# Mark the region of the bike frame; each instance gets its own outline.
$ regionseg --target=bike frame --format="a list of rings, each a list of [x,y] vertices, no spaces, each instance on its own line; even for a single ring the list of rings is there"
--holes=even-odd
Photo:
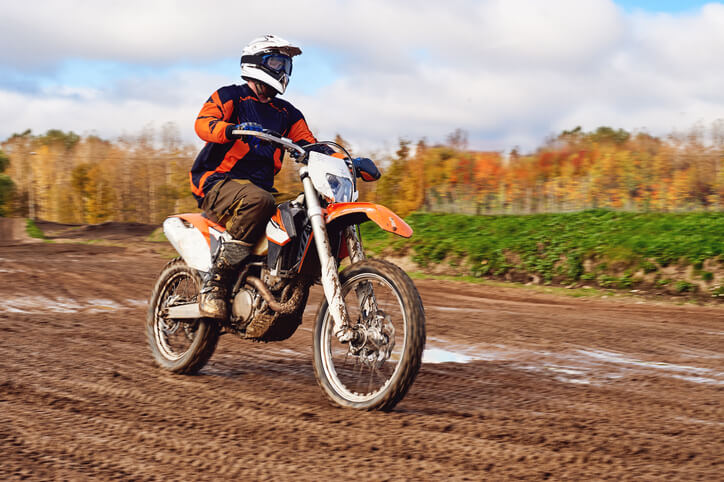
[[[356,202],[333,203],[322,209],[320,202],[320,194],[314,185],[307,164],[300,169],[300,176],[304,190],[306,206],[321,267],[321,280],[324,292],[334,324],[333,329],[336,336],[342,342],[352,341],[355,336],[344,301],[338,273],[337,259],[331,247],[327,225],[332,224],[335,228],[339,228],[346,243],[340,247],[340,251],[346,247],[347,253],[337,253],[341,259],[348,254],[352,263],[358,262],[366,258],[357,232],[356,225],[369,219],[379,225],[382,229],[404,237],[410,237],[413,233],[411,227],[392,211],[382,205]],[[204,218],[200,214],[192,215],[186,214],[168,218],[164,225],[164,230],[172,234],[182,229],[181,219],[193,224],[199,234],[192,236],[193,249],[189,249],[188,243],[183,236],[168,236],[173,245],[184,258],[192,257],[189,253],[193,251],[204,252],[204,256],[195,259],[191,266],[204,271],[211,261],[209,249],[199,250],[198,247],[205,244],[211,249],[213,242],[208,229],[215,228],[220,236],[229,236],[222,227]],[[288,151],[297,153],[300,159],[305,160],[308,153],[289,139],[272,135],[267,132],[236,130],[232,134],[253,136],[282,145]],[[177,308],[177,318],[188,318],[194,314],[192,309],[187,309],[188,313]],[[359,292],[359,296],[369,300],[371,294]]]

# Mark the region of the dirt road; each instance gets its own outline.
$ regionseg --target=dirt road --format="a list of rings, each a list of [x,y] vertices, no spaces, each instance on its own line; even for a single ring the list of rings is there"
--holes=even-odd
[[[262,345],[223,336],[215,355],[200,375],[191,377],[167,375],[153,365],[144,336],[145,303],[154,279],[165,261],[144,244],[134,249],[84,244],[0,245],[0,479],[248,480],[555,479],[650,479],[715,480],[724,472],[724,308],[566,298],[504,288],[435,281],[417,282],[427,311],[428,341],[424,365],[412,390],[393,413],[359,413],[329,407],[316,384],[311,364],[311,323],[321,294],[315,290],[301,329],[285,343]]]

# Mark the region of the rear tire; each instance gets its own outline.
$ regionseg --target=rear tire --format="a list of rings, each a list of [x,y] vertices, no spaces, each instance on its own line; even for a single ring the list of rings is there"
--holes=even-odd
[[[315,324],[313,358],[316,379],[324,392],[333,403],[342,407],[364,410],[390,410],[403,398],[414,381],[419,370],[425,343],[425,317],[423,305],[415,285],[406,273],[398,267],[388,262],[374,259],[365,259],[346,268],[340,275],[342,291],[353,327],[357,323],[369,325],[371,319],[381,320],[385,329],[381,330],[389,343],[380,345],[391,347],[385,356],[381,356],[382,348],[376,349],[371,345],[357,345],[341,344],[333,333],[333,321],[328,309],[328,304],[325,299],[318,310]],[[373,292],[374,310],[360,309],[360,293]],[[362,314],[372,312],[378,313],[374,316]]]
[[[167,264],[161,272],[152,292],[146,319],[146,335],[153,357],[159,366],[174,373],[191,374],[198,372],[208,361],[215,349],[220,335],[220,326],[215,320],[204,318],[193,320],[181,320],[175,321],[162,316],[163,309],[175,302],[182,303],[197,302],[201,283],[201,279],[197,271],[191,268],[180,258],[176,258]]]

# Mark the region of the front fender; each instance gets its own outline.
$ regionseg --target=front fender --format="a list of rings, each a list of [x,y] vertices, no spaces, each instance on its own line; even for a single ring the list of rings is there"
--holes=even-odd
[[[326,224],[333,224],[331,223],[345,225],[358,224],[367,220],[372,220],[382,229],[406,238],[412,237],[413,232],[412,228],[401,218],[387,207],[373,203],[352,202],[350,203],[337,203],[329,205],[326,209]]]

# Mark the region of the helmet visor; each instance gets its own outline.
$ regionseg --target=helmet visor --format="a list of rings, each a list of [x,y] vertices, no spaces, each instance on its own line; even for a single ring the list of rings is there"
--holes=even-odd
[[[269,54],[263,56],[261,64],[265,67],[273,72],[279,73],[285,72],[287,75],[291,75],[292,69],[292,59],[288,56],[280,54]]]

